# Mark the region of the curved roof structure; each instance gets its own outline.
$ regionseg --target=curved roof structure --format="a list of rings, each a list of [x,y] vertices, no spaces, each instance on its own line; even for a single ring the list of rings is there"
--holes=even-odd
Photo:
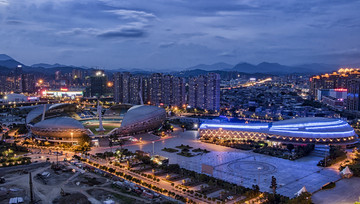
[[[26,117],[26,122],[27,124],[31,122],[33,120],[39,116],[43,114],[44,106],[46,106],[46,110],[48,110],[50,105],[44,104],[46,105],[40,105],[29,112],[27,116]]]
[[[310,118],[301,118],[283,121],[275,122],[273,124],[269,129],[269,133],[284,136],[292,136],[296,137],[298,136],[312,138],[312,137],[321,138],[330,138],[347,137],[355,135],[355,131],[348,123],[344,121],[339,119],[335,119],[314,117]]]
[[[75,104],[63,103],[59,103],[57,104],[48,104],[40,105],[29,112],[26,118],[26,122],[27,124],[31,123],[35,123],[41,120],[41,116],[42,116],[44,109],[44,105],[46,109],[45,115],[45,118],[50,117],[54,117],[54,115],[58,116],[62,116],[66,115],[70,116],[72,112],[75,112],[76,110],[76,106]],[[65,113],[69,113],[70,114],[67,114]],[[64,113],[64,114],[60,114],[63,113]]]
[[[166,115],[165,109],[154,106],[142,105],[138,105],[130,108],[125,115],[121,125],[121,127],[124,127],[135,123],[140,122],[148,118],[151,118],[158,115]]]
[[[43,128],[64,129],[85,129],[82,123],[72,118],[68,117],[57,117],[55,118],[47,119],[39,122],[34,125],[35,128]]]
[[[49,107],[49,110],[63,108],[67,107],[65,108],[72,108],[76,109],[76,105],[75,104],[65,103],[56,103],[58,104],[54,104]]]
[[[105,111],[104,116],[118,115],[116,116],[118,116],[126,114],[126,112],[134,105],[128,104],[119,104],[112,106],[107,110]]]
[[[285,137],[318,138],[342,138],[354,136],[356,135],[354,129],[346,122],[342,120],[338,119],[325,118],[315,117],[309,117],[305,118],[300,118],[281,121],[270,123],[255,123],[251,124],[237,123],[203,123],[200,127],[200,129],[220,129],[220,128],[228,130],[254,132],[263,133],[271,135],[276,135]]]

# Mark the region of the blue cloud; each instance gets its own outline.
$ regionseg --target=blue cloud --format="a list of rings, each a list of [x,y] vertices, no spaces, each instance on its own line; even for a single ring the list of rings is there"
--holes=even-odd
[[[352,63],[359,59],[357,50],[360,46],[360,37],[355,34],[360,32],[360,0],[316,0],[229,0],[225,1],[211,0],[177,0],[173,1],[163,0],[150,1],[144,0],[121,1],[115,0],[84,0],[80,1],[64,0],[36,0],[32,1],[14,0],[0,0],[0,41],[1,53],[6,53],[27,64],[43,62],[105,67],[109,68],[122,67],[146,67],[159,68],[191,66],[198,63],[215,63],[222,60],[233,65],[243,60],[254,64],[264,61],[274,61],[285,64],[292,64],[304,62],[327,62],[348,61]]]

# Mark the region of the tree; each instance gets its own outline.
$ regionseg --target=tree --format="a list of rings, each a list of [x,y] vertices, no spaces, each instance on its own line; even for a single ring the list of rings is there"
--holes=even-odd
[[[273,191],[274,196],[276,194],[277,184],[276,179],[273,175],[272,177],[270,189],[271,187]]]
[[[298,196],[290,200],[289,204],[310,204],[312,203],[311,194],[308,192],[304,192],[302,193]]]
[[[288,152],[292,152],[293,148],[294,150],[294,145],[290,143],[291,144],[287,144],[287,149],[290,151]]]

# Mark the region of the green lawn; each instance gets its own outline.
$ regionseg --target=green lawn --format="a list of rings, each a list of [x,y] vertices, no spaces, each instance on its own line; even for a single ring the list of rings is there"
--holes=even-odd
[[[108,133],[114,129],[119,127],[121,126],[109,125],[104,124],[103,126],[105,129],[104,134],[107,134]],[[96,135],[97,135],[99,134],[100,133],[95,130],[100,126],[96,125],[85,125],[85,127],[89,129]]]

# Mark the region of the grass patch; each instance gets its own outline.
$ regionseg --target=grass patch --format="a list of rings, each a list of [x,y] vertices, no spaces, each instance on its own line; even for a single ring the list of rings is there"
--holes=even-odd
[[[180,146],[176,146],[176,148],[181,149],[191,149],[194,148],[188,145],[185,145],[181,144]]]
[[[194,155],[189,152],[183,152],[183,151],[179,153],[176,154],[179,155],[187,157],[192,157],[196,155]]]
[[[197,149],[192,150],[192,152],[199,152],[207,153],[211,152],[206,149],[197,148]]]
[[[103,126],[105,130],[104,133],[105,134],[109,133],[111,131],[116,128],[120,127],[121,126],[109,125],[104,124]],[[94,135],[98,135],[99,133],[99,132],[95,130],[100,126],[96,125],[85,125],[85,127],[91,130],[94,134]]]
[[[170,148],[166,148],[166,147],[161,150],[163,151],[172,153],[177,152],[179,151],[176,149]]]
[[[335,182],[330,182],[328,183],[324,185],[323,185],[321,189],[324,190],[335,188],[336,184]]]

